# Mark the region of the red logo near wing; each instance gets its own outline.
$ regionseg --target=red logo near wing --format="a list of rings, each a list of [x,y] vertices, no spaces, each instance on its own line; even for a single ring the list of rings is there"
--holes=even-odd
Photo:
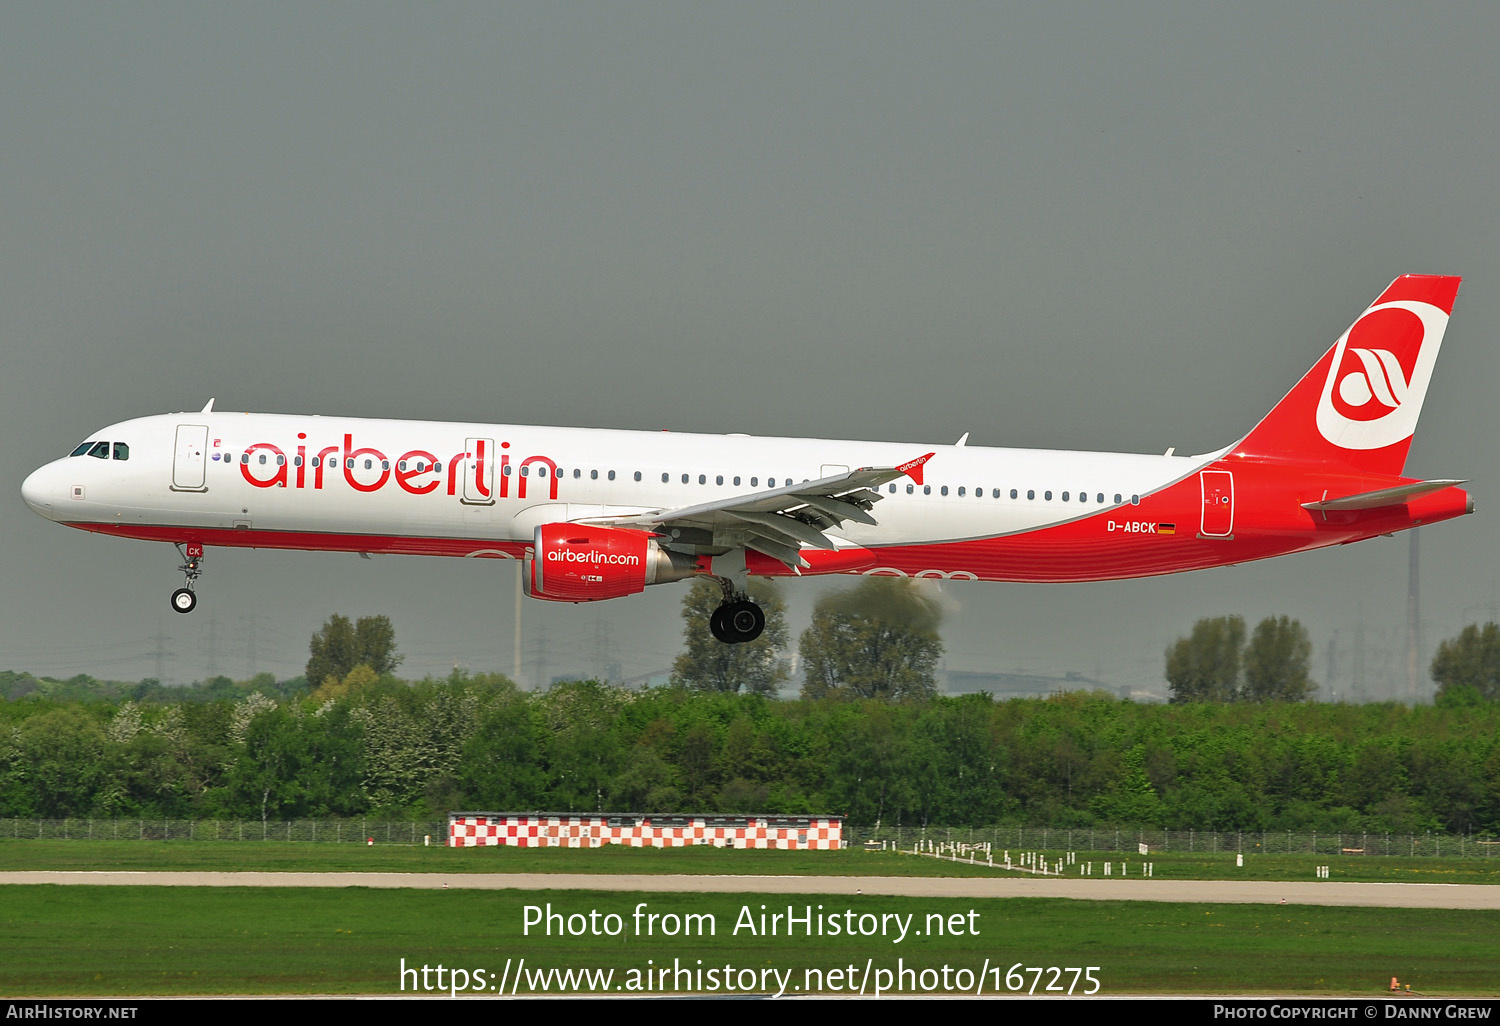
[[[905,474],[919,485],[923,483],[923,467],[936,453],[931,452],[916,459],[897,466],[895,469]]]
[[[1423,322],[1414,312],[1398,308],[1386,308],[1367,314],[1351,328],[1339,367],[1335,371],[1332,401],[1335,410],[1348,420],[1371,421],[1380,419],[1397,409],[1406,401],[1408,388],[1424,337]]]

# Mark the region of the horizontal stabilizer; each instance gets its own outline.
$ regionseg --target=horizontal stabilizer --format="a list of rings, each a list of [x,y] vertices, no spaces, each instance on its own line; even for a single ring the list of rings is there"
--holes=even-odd
[[[1401,504],[1414,497],[1465,483],[1465,480],[1428,480],[1327,500],[1303,503],[1302,507],[1312,511],[1361,510],[1372,509]]]

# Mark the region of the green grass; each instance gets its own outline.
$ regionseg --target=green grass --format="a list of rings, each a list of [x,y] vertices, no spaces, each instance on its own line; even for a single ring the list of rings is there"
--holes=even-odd
[[[728,875],[869,875],[970,877],[995,875],[993,870],[886,853],[869,853],[855,849],[814,852],[721,849],[705,846],[663,849],[610,846],[594,849],[552,849],[506,848],[460,849],[398,845],[320,844],[292,842],[189,842],[0,840],[0,870],[260,871],[474,873],[579,873]]]
[[[526,958],[528,969],[556,967],[615,969],[614,986],[629,983],[628,972],[670,965],[776,969],[801,986],[805,969],[886,968],[980,970],[986,959],[1003,974],[1016,962],[1026,966],[1096,966],[1103,993],[1178,993],[1378,996],[1394,975],[1427,996],[1500,994],[1500,912],[1068,901],[1059,899],[930,899],[858,896],[852,898],[592,892],[373,891],[364,889],[96,887],[0,886],[1,993],[10,996],[326,993],[399,994],[399,965],[502,972],[508,959]],[[731,932],[744,906],[758,915],[762,903],[772,911],[822,904],[825,911],[911,914],[919,931],[929,913],[964,916],[965,935],[906,937],[763,937]],[[557,913],[617,912],[626,928],[620,937],[522,936],[523,907],[550,903]],[[657,913],[712,913],[718,926],[714,937],[641,937],[632,935],[631,912],[640,901]],[[966,935],[971,908],[978,936]]]
[[[451,848],[402,845],[318,844],[303,842],[112,841],[0,839],[0,870],[260,871],[503,873],[577,873],[952,877],[989,877],[1020,874],[926,857],[851,849],[822,852],[719,849],[705,846],[670,849],[607,847],[595,849]],[[1500,883],[1500,859],[1417,858],[1310,855],[1247,855],[1244,867],[1235,867],[1233,854],[1169,854],[1151,855],[1156,879],[1316,880],[1315,866],[1330,865],[1334,882]],[[1079,863],[1093,861],[1094,877],[1102,877],[1104,861],[1122,862],[1119,853],[1079,853]],[[1133,855],[1126,858],[1128,877],[1138,876],[1144,859]],[[1065,875],[1076,876],[1079,868],[1072,866]],[[1048,852],[1049,861],[1058,859],[1061,853]]]

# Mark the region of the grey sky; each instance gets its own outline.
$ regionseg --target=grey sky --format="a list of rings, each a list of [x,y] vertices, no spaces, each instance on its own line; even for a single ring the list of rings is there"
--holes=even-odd
[[[152,675],[159,631],[172,680],[248,672],[252,634],[256,667],[290,676],[305,662],[307,636],[330,612],[390,614],[411,672],[511,667],[512,568],[457,560],[211,550],[196,614],[173,615],[166,598],[179,581],[171,548],[70,532],[30,514],[18,495],[24,474],[114,420],[217,403],[223,409],[871,438],[1132,451],[1209,451],[1247,431],[1393,276],[1409,272],[1466,276],[1407,469],[1418,476],[1472,478],[1480,514],[1422,534],[1428,646],[1488,609],[1500,572],[1494,505],[1500,259],[1493,169],[1500,164],[1500,11],[1492,6],[910,5],[547,4],[383,5],[8,4],[0,8],[0,475],[10,497],[0,504],[0,666],[59,674]],[[1313,630],[1320,680],[1335,629],[1343,646],[1335,679],[1348,675],[1356,621],[1363,620],[1367,663],[1402,643],[1407,543],[1379,540],[1333,551],[1145,582],[1058,586],[950,585],[949,666],[1075,670],[1121,684],[1157,684],[1163,648],[1199,615],[1288,613]],[[548,673],[591,672],[605,647],[629,674],[665,667],[679,646],[678,586],[595,606],[525,605],[531,669],[544,630]],[[821,583],[788,586],[796,634]]]

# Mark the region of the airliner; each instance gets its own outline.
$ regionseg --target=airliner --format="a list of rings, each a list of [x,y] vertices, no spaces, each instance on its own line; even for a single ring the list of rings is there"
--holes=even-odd
[[[1403,276],[1393,282],[1255,428],[1232,446],[1199,456],[1024,450],[966,445],[917,446],[878,442],[217,412],[212,399],[198,412],[151,416],[111,425],[25,479],[22,497],[42,517],[89,532],[174,544],[185,583],[170,596],[174,611],[192,612],[206,549],[214,546],[518,559],[529,596],[575,603],[629,596],[657,584],[708,577],[723,589],[708,629],[723,644],[749,643],[761,634],[766,618],[747,593],[748,576],[862,574],[977,581],[1070,582],[1142,577],[1195,570],[1357,541],[1473,513],[1474,503],[1457,480],[1406,477],[1405,460],[1461,279],[1451,276]]]

